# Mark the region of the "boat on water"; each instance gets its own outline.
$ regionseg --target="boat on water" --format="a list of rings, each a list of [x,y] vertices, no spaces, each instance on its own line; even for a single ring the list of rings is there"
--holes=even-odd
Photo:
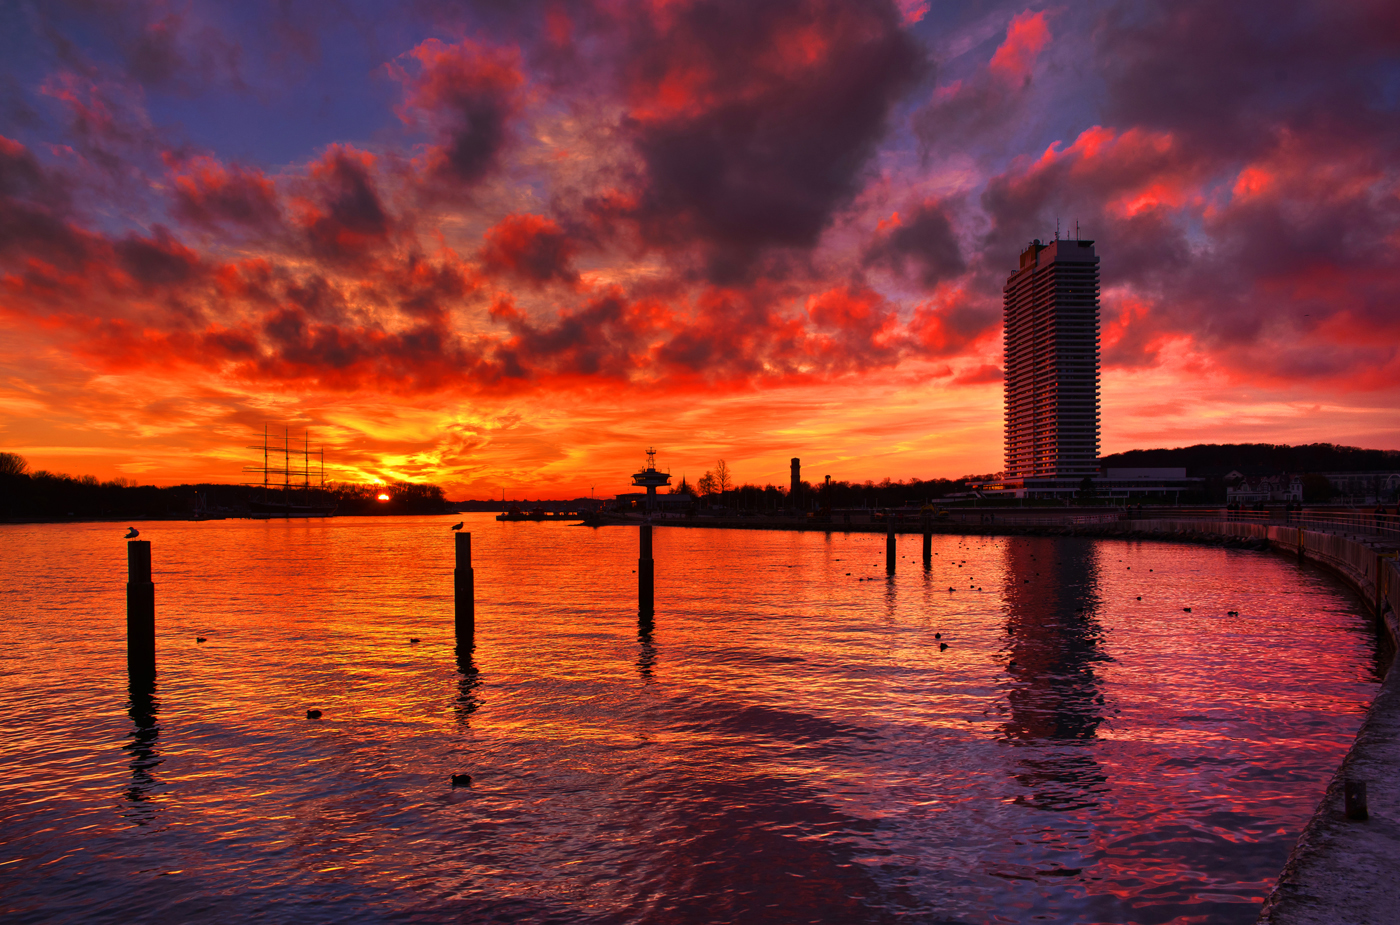
[[[548,512],[538,508],[527,513],[514,508],[506,512],[498,515],[494,518],[500,522],[543,521],[579,520],[583,515],[576,512]]]
[[[263,443],[259,446],[250,446],[249,449],[263,450],[263,465],[245,467],[245,471],[262,473],[262,499],[248,499],[246,516],[260,519],[330,517],[337,511],[338,504],[326,495],[325,483],[324,447],[318,449],[320,469],[318,486],[313,487],[309,432],[304,433],[302,466],[294,467],[288,430],[284,427],[283,444],[279,449],[270,442],[268,429],[265,424]],[[282,466],[274,465],[275,454],[280,451],[283,455]],[[274,476],[281,476],[281,486],[274,481]],[[255,486],[259,483],[246,483]]]

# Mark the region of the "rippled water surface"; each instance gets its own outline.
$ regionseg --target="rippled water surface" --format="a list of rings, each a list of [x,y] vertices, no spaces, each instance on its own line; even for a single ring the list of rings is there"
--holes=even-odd
[[[471,514],[479,611],[474,650],[457,652],[451,614],[452,518],[141,524],[155,559],[159,676],[153,695],[129,690],[125,672],[123,524],[0,526],[0,916],[9,922],[1025,922],[1250,922],[1358,727],[1377,680],[1376,641],[1358,604],[1333,578],[1275,555],[1167,544],[1067,539],[935,537],[932,570],[921,568],[918,536],[901,537],[899,574],[885,580],[882,535],[658,529],[655,626],[639,626],[635,605],[636,529],[497,522]],[[471,789],[451,789],[451,774],[471,773]]]

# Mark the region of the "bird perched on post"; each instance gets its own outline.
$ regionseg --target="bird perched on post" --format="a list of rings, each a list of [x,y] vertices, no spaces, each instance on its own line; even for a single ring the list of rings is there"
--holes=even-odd
[[[124,538],[130,539],[135,538],[139,536],[139,532],[135,527],[131,527],[127,533]]]
[[[452,525],[451,529],[454,531],[460,531],[464,525],[464,521]]]

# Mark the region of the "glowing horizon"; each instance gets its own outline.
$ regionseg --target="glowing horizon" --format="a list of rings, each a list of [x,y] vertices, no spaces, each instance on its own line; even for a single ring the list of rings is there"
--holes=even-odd
[[[812,479],[949,478],[1002,469],[1001,287],[1026,240],[1081,233],[1102,257],[1102,451],[1225,442],[1334,443],[1400,450],[1400,187],[1395,15],[1372,5],[1301,4],[1287,16],[1205,4],[1102,2],[1078,8],[784,0],[763,5],[711,2],[543,3],[461,10],[429,3],[404,11],[143,3],[90,8],[46,5],[6,35],[0,102],[0,449],[24,455],[33,468],[165,484],[240,481],[265,424],[326,446],[327,479],[438,482],[452,498],[608,496],[627,489],[650,444],[671,472],[693,479],[725,458],[737,482],[785,484],[793,455]]]

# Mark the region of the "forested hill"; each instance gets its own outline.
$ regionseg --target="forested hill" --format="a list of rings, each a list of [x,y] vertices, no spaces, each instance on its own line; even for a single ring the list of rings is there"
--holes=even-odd
[[[1267,444],[1206,444],[1170,449],[1134,450],[1102,457],[1102,468],[1165,467],[1186,467],[1188,477],[1220,478],[1234,470],[1248,476],[1289,473],[1400,471],[1400,451],[1366,449],[1322,443],[1295,446]]]

